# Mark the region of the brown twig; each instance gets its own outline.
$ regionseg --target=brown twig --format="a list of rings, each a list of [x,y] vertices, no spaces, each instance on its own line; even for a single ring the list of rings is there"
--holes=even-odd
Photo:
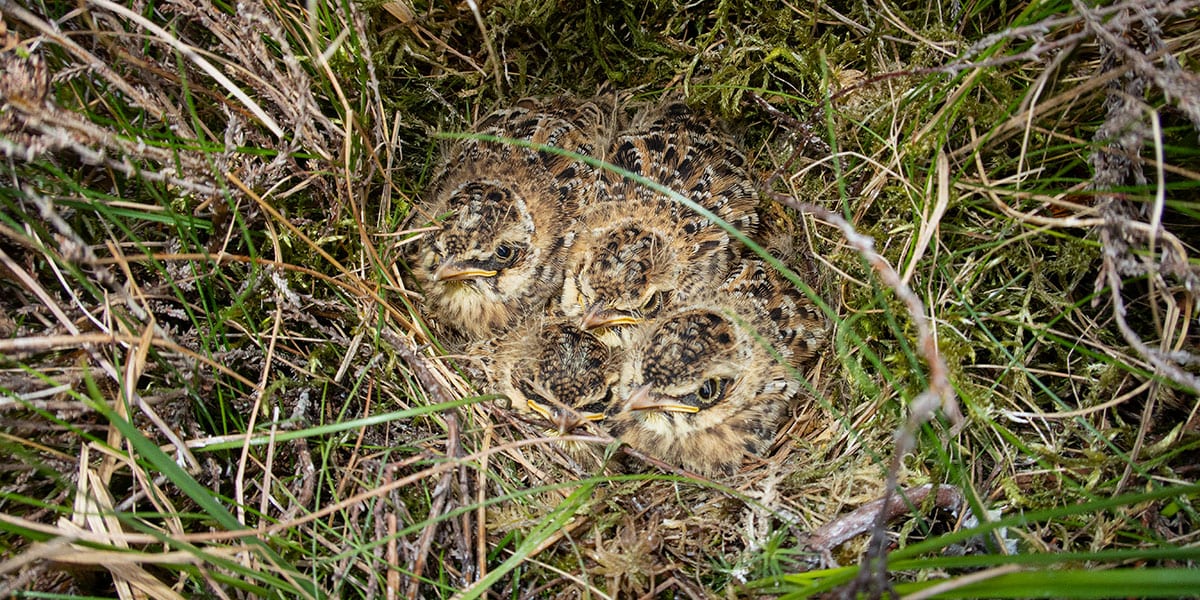
[[[1117,266],[1120,258],[1113,248],[1119,245],[1112,242],[1110,228],[1103,228],[1101,232],[1101,238],[1104,248],[1101,279],[1110,289],[1110,297],[1113,303],[1113,317],[1122,336],[1133,349],[1163,374],[1178,384],[1190,388],[1195,394],[1200,394],[1200,378],[1180,368],[1176,362],[1187,364],[1196,360],[1196,356],[1170,354],[1164,355],[1157,350],[1150,348],[1130,326],[1126,319],[1127,311],[1124,299],[1121,293],[1122,279]],[[1183,358],[1183,361],[1173,361],[1169,358]]]
[[[886,260],[874,250],[874,239],[857,232],[854,227],[840,215],[822,207],[798,201],[787,195],[765,190],[768,195],[802,213],[808,213],[838,228],[847,242],[868,262],[882,282],[890,288],[905,305],[917,332],[918,350],[929,368],[929,387],[913,399],[909,406],[909,418],[895,433],[896,445],[888,468],[884,494],[881,506],[887,507],[897,486],[903,458],[915,448],[917,431],[922,424],[933,418],[934,411],[939,407],[952,424],[950,435],[957,435],[965,423],[956,400],[956,394],[948,378],[948,368],[939,351],[921,301]],[[881,509],[876,517],[869,548],[864,558],[865,563],[859,577],[849,588],[848,593],[852,595],[858,590],[867,589],[877,596],[890,591],[886,570],[886,535],[887,511]]]
[[[844,238],[870,265],[884,284],[888,286],[905,305],[916,330],[918,350],[929,368],[929,389],[914,399],[910,408],[912,415],[909,421],[918,420],[917,425],[929,419],[933,410],[940,407],[953,424],[951,434],[955,436],[965,423],[956,401],[956,394],[948,378],[949,370],[937,347],[922,301],[904,282],[883,256],[874,250],[874,240],[860,233],[840,215],[820,206],[798,201],[788,195],[768,191],[769,195],[778,201],[802,213],[807,213],[836,227],[842,232]]]
[[[454,473],[453,471],[446,471],[432,491],[433,500],[427,518],[428,522],[424,528],[417,544],[417,556],[410,570],[411,576],[406,597],[410,600],[417,598],[419,593],[422,574],[429,554],[440,517],[445,512],[447,501],[451,491],[451,483]]]
[[[851,512],[823,525],[811,533],[807,541],[808,548],[821,553],[828,553],[845,542],[872,529],[876,519],[881,515],[888,522],[908,512],[912,507],[923,505],[935,489],[934,484],[926,484],[916,488],[900,491],[896,494],[883,497],[865,504]],[[933,507],[959,512],[964,503],[963,495],[958,488],[946,485],[938,485],[933,496]]]
[[[464,466],[459,460],[462,454],[460,445],[457,414],[447,410],[443,415],[447,430],[446,457],[457,464],[457,468],[443,473],[432,494],[434,499],[427,517],[428,522],[419,539],[416,559],[412,565],[410,581],[406,596],[410,599],[416,598],[420,590],[420,581],[440,518],[447,508],[449,496],[453,493],[456,471],[460,477],[465,477]],[[390,330],[384,330],[383,337],[406,363],[434,405],[453,402],[453,396],[445,387],[422,357],[414,350],[408,342]]]
[[[1172,241],[1175,237],[1161,227],[1163,177],[1160,170],[1159,185],[1160,193],[1154,204],[1154,214],[1146,223],[1126,198],[1110,190],[1127,184],[1147,185],[1141,163],[1129,157],[1139,155],[1148,138],[1161,139],[1157,118],[1146,124],[1145,89],[1152,83],[1187,114],[1196,128],[1200,129],[1200,82],[1192,73],[1185,73],[1171,54],[1166,51],[1157,20],[1159,16],[1173,14],[1169,9],[1183,3],[1162,3],[1147,5],[1121,5],[1121,12],[1112,18],[1079,2],[1073,2],[1075,8],[1085,20],[1086,30],[1102,42],[1102,73],[1124,68],[1131,70],[1129,76],[1108,83],[1105,120],[1093,135],[1098,147],[1089,158],[1093,171],[1091,188],[1100,192],[1097,199],[1102,208],[1103,223],[1099,228],[1102,249],[1102,268],[1096,283],[1097,292],[1107,285],[1113,305],[1112,313],[1119,332],[1132,349],[1164,376],[1178,384],[1200,394],[1200,378],[1180,367],[1195,362],[1186,352],[1168,353],[1149,347],[1128,323],[1121,275],[1149,276],[1152,292],[1161,286],[1163,275],[1170,275],[1183,283],[1184,293],[1191,296],[1200,284],[1200,272],[1189,264],[1185,246]],[[1159,260],[1140,258],[1132,246],[1144,244],[1150,257],[1159,255],[1159,242],[1164,242]],[[1132,46],[1129,39],[1143,39],[1142,49]],[[1161,58],[1163,64],[1160,68],[1153,63]]]
[[[455,400],[454,395],[448,391],[442,381],[435,376],[432,369],[411,345],[411,342],[407,341],[391,330],[385,329],[382,333],[383,338],[405,362],[420,383],[422,388],[429,396],[432,404],[449,404]]]
[[[828,143],[814,134],[812,125],[801,121],[776,108],[758,94],[751,92],[749,96],[754,103],[774,118],[780,121],[794,133],[800,135],[800,143],[788,159],[784,165],[774,171],[764,185],[768,189],[772,189],[776,181],[781,178],[782,174],[791,172],[796,160],[811,148],[822,153],[829,153],[831,150]]]

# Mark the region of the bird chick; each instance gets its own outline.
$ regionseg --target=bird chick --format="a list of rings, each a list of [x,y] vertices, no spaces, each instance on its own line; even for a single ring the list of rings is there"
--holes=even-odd
[[[807,298],[790,288],[774,270],[760,260],[745,260],[734,268],[730,277],[712,294],[653,321],[640,334],[624,364],[609,422],[610,432],[638,450],[704,475],[732,474],[746,456],[760,455],[769,447],[792,399],[800,389],[801,368],[810,362],[827,336],[826,320]]]
[[[684,302],[721,281],[733,255],[731,236],[708,217],[625,175],[606,171],[600,175],[598,204],[586,209],[580,220],[579,235],[569,255],[560,303],[561,314],[578,319],[581,327],[592,331],[610,346],[628,347],[632,326]],[[724,134],[713,120],[676,102],[653,108],[638,116],[630,130],[617,135],[608,153],[614,165],[673,190],[745,233],[752,234],[757,224],[755,188],[745,167],[745,158],[729,136]]]
[[[515,408],[530,410],[543,418],[550,435],[566,435],[587,422],[604,420],[612,398],[612,388],[619,375],[620,355],[574,324],[570,319],[545,319],[512,335],[499,352],[494,373],[496,391],[510,397]]]
[[[598,173],[586,163],[557,154],[503,142],[472,139],[460,141],[448,154],[446,165],[436,178],[426,211],[440,228],[428,234],[428,241],[420,245],[412,262],[413,273],[425,294],[427,304],[439,321],[475,339],[505,331],[531,313],[538,312],[561,289],[565,254],[574,240],[573,227],[581,203],[597,189]],[[603,137],[603,111],[592,103],[575,104],[562,99],[545,104],[525,100],[513,108],[495,112],[482,120],[475,130],[481,134],[553,146],[584,155],[594,154]]]
[[[581,230],[568,259],[559,307],[563,315],[573,318],[579,326],[613,347],[627,347],[635,325],[694,296],[721,279],[727,269],[730,256],[728,236],[714,227],[701,225],[688,234],[690,222],[667,202],[644,202],[631,206],[606,203],[588,212],[581,221]]]

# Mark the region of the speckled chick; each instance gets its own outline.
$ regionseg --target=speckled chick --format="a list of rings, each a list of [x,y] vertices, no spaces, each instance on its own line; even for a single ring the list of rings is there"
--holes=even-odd
[[[621,355],[575,325],[574,320],[558,318],[541,320],[523,331],[516,331],[502,342],[493,371],[494,386],[497,392],[507,395],[516,409],[526,409],[540,415],[551,435],[565,435],[588,421],[602,421],[612,401],[612,387],[618,380]]]
[[[587,207],[580,218],[579,235],[569,255],[559,306],[563,315],[572,317],[611,346],[627,347],[635,325],[687,301],[721,283],[734,254],[731,236],[707,217],[624,175],[605,171],[601,176],[597,205]],[[732,137],[723,131],[714,120],[675,101],[645,110],[634,119],[630,129],[616,136],[607,156],[614,166],[672,189],[747,234],[753,234],[757,224],[755,188],[746,169],[744,157]]]
[[[770,445],[800,386],[800,377],[828,335],[827,321],[810,301],[761,260],[747,258],[734,267],[729,278],[712,293],[651,322],[640,332],[623,368],[608,422],[610,432],[635,448],[660,459],[707,476],[733,473],[745,457],[761,455]]]
[[[552,153],[506,143],[469,139],[452,146],[445,165],[436,178],[424,210],[439,227],[419,243],[412,261],[413,273],[425,295],[426,305],[440,323],[446,324],[475,340],[510,329],[528,315],[542,311],[547,301],[561,290],[564,261],[574,239],[573,227],[582,203],[596,193],[599,173],[583,162]],[[606,147],[604,111],[594,103],[559,100],[543,103],[529,100],[487,116],[475,128],[476,133],[552,146],[589,156]]]

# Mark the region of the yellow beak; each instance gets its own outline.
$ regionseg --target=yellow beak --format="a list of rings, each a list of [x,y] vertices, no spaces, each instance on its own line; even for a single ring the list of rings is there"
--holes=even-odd
[[[603,309],[600,304],[593,304],[586,312],[581,319],[580,323],[580,327],[585,330],[593,330],[625,325],[635,325],[641,322],[640,318],[634,317],[626,314],[620,311]]]
[[[527,400],[527,407],[549,421],[553,421],[554,420],[552,412],[549,408],[539,403],[532,400]]]
[[[655,399],[652,393],[650,384],[646,384],[634,390],[624,404],[627,409],[631,411],[654,410],[669,412],[698,413],[700,409],[694,406],[671,401],[662,401]]]
[[[540,415],[556,427],[560,435],[565,435],[586,421],[597,421],[602,420],[606,417],[601,413],[587,413],[581,414],[571,410],[554,409],[532,400],[527,400],[527,406],[532,410]]]
[[[439,266],[433,275],[434,281],[442,282],[445,281],[459,281],[479,278],[492,277],[496,275],[498,271],[492,270],[485,270],[466,266],[458,262],[450,262],[448,261]]]

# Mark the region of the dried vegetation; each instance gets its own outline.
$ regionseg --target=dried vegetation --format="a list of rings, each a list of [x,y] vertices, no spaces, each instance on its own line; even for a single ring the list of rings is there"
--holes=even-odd
[[[0,592],[132,597],[700,597],[885,593],[884,565],[897,593],[973,596],[1185,595],[1200,587],[1196,574],[1200,365],[1197,333],[1200,94],[1197,0],[932,3],[643,3],[503,0],[488,4],[216,3],[205,0],[50,2],[0,0],[0,412]],[[400,246],[417,241],[400,227],[436,166],[440,131],[464,131],[480,113],[522,96],[591,95],[611,88],[650,98],[669,90],[735,121],[759,167],[770,210],[815,254],[838,335],[810,379],[812,401],[798,408],[768,457],[730,480],[706,483],[639,461],[600,435],[575,437],[609,459],[609,470],[584,468],[497,398],[477,395],[469,365],[442,351],[406,281]],[[881,499],[890,480],[911,491],[909,504]]]

